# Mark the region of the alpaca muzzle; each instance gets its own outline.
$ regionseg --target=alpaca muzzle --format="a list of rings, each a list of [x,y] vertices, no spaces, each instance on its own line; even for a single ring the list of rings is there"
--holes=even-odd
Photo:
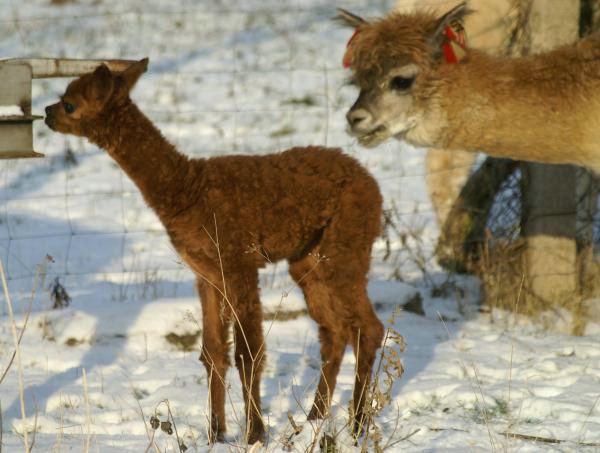
[[[55,117],[52,108],[52,106],[46,106],[45,111],[46,115],[44,119],[45,124],[51,129],[54,130],[55,122]]]

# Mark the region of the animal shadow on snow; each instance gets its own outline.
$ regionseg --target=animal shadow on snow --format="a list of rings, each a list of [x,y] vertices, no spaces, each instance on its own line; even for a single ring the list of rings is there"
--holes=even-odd
[[[61,275],[61,266],[66,258],[64,251],[62,257],[60,250],[65,244],[61,236],[43,238],[43,244],[34,251],[28,250],[22,254],[16,244],[31,239],[11,239],[12,246],[8,249],[8,240],[0,240],[0,250],[10,277],[11,267],[24,267],[32,269],[48,254],[53,255],[56,262],[54,271],[50,266],[44,288],[38,288],[33,310],[48,309],[50,305],[47,288],[50,281],[56,276],[60,277],[68,292],[72,293],[71,307],[85,316],[96,319],[96,332],[114,332],[114,326],[110,316],[99,316],[106,304],[110,304],[112,311],[117,304],[122,315],[118,320],[124,334],[132,327],[146,304],[136,302],[106,300],[117,294],[128,293],[138,294],[142,293],[141,283],[111,283],[86,281],[83,288],[79,287],[80,275]],[[24,374],[26,409],[27,415],[33,415],[37,409],[41,415],[45,412],[47,402],[51,397],[80,379],[82,368],[89,374],[95,370],[115,363],[126,344],[126,339],[118,338],[111,338],[108,345],[106,341],[93,341],[77,365],[49,375],[42,383],[30,384],[27,375],[27,368]],[[23,225],[34,225],[37,230],[41,232],[68,230],[69,226],[62,220],[54,220],[47,217],[35,217],[19,214],[19,222]],[[9,290],[20,286],[22,297],[20,303],[15,299],[15,308],[24,310],[33,284],[33,278],[9,280]],[[100,275],[108,268],[115,257],[110,253],[100,254],[100,259],[94,259],[86,269],[86,273]],[[4,421],[10,426],[11,421],[20,418],[19,396],[15,393],[11,402],[3,411]],[[103,234],[102,247],[109,250],[119,250],[122,244],[122,234]],[[161,279],[161,285],[179,285],[177,297],[193,295],[193,285]],[[36,362],[43,361],[46,339],[39,338],[39,347],[40,357],[35,357]],[[105,233],[86,228],[77,228],[82,237]],[[25,332],[25,336],[40,335],[40,331],[35,329],[31,321]],[[85,290],[85,294],[80,296],[76,294],[81,289]],[[198,374],[202,373],[200,363],[198,361]],[[6,228],[6,221],[0,226]],[[3,318],[8,323],[8,317]]]

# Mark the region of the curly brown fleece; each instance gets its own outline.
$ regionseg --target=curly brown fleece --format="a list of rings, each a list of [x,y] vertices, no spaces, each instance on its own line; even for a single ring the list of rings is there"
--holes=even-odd
[[[382,201],[377,183],[359,163],[339,150],[316,147],[294,148],[281,153],[264,156],[229,156],[206,159],[190,159],[178,152],[130,100],[129,92],[147,66],[147,60],[142,60],[120,75],[114,75],[104,66],[72,82],[59,103],[47,107],[46,122],[53,130],[84,136],[107,151],[139,187],[149,205],[156,211],[177,250],[196,275],[203,313],[203,346],[201,356],[209,377],[211,413],[210,441],[222,440],[225,433],[225,376],[229,363],[229,327],[233,325],[236,363],[243,386],[248,420],[247,440],[251,443],[263,438],[265,432],[260,409],[260,378],[265,352],[258,284],[258,269],[267,263],[285,259],[289,262],[290,273],[303,291],[310,315],[318,324],[321,344],[322,372],[309,418],[323,417],[327,412],[345,347],[350,343],[358,356],[354,397],[355,429],[360,430],[363,420],[364,393],[369,381],[374,358],[383,336],[383,326],[376,316],[367,295],[367,280],[372,244],[379,233]]]

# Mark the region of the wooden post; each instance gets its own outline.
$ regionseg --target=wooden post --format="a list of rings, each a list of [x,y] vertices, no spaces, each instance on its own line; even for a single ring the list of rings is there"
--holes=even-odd
[[[577,278],[576,269],[577,255],[575,238],[576,234],[576,167],[565,165],[547,165],[526,163],[523,167],[523,173],[526,186],[523,197],[523,208],[522,231],[526,239],[527,248],[524,257],[524,262],[529,292],[547,304],[564,302],[566,298],[573,298],[577,289]],[[541,53],[561,45],[571,43],[577,40],[579,32],[580,0],[532,0],[528,26],[529,38],[529,49],[531,53]]]

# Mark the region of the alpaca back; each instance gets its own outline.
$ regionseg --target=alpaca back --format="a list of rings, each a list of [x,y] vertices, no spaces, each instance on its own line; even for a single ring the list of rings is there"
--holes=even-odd
[[[226,254],[240,256],[240,260],[275,261],[300,255],[315,242],[339,211],[343,198],[354,197],[362,204],[354,206],[356,221],[354,227],[356,236],[371,244],[380,232],[380,224],[382,200],[376,180],[353,158],[336,149],[317,147],[291,149],[280,153],[263,156],[220,156],[203,161],[201,175],[194,188],[195,194],[186,196],[198,200],[193,207],[178,217],[176,224],[172,222],[167,224],[176,247],[182,234],[186,235],[188,244],[192,240],[190,232],[197,232],[200,225],[219,236],[221,246]],[[258,249],[262,253],[252,253]]]

